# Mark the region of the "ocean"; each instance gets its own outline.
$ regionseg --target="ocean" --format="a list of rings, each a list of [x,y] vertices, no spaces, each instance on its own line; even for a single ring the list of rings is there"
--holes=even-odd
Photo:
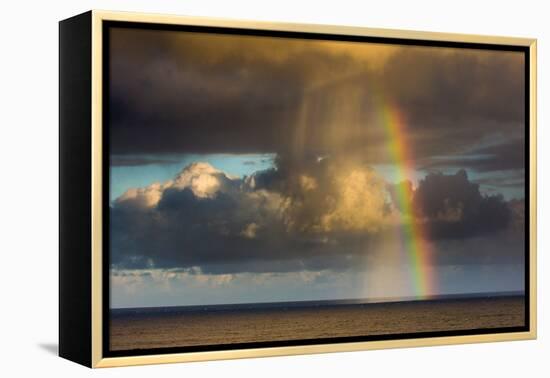
[[[378,302],[359,300],[313,301],[169,307],[118,309],[110,309],[109,343],[111,351],[128,351],[146,349],[184,347],[270,341],[278,341],[360,336],[366,336],[483,329],[525,326],[525,297],[518,294],[480,294],[473,296],[445,296],[424,300],[404,300],[393,302]]]

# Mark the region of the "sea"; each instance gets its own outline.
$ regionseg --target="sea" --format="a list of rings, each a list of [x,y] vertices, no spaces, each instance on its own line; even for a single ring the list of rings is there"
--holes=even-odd
[[[358,299],[259,303],[111,309],[109,323],[109,346],[111,351],[135,351],[152,349],[249,343],[362,336],[393,335],[429,332],[454,331],[521,327],[526,324],[525,299],[523,293],[481,293],[477,294],[440,296],[422,300],[404,299],[397,300],[385,299],[370,300]]]

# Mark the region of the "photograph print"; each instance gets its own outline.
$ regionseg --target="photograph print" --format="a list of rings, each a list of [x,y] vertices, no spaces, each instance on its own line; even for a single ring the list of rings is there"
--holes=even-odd
[[[106,356],[376,340],[521,331],[527,329],[528,241],[527,235],[528,166],[527,81],[527,53],[522,47],[428,42],[283,32],[111,22],[104,30],[104,131],[108,189],[104,199],[106,222]]]

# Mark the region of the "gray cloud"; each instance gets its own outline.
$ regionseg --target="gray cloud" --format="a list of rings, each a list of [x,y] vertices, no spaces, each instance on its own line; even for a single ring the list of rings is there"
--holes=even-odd
[[[482,195],[479,189],[479,185],[469,181],[465,170],[460,170],[455,175],[431,174],[421,181],[418,188],[414,193],[413,201],[419,217],[427,217],[429,234],[434,238],[456,239],[481,235],[502,230],[508,227],[511,221],[512,213],[510,208],[501,195]]]

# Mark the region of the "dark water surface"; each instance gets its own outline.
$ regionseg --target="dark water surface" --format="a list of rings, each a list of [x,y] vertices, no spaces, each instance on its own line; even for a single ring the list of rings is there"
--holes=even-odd
[[[110,349],[114,351],[254,342],[310,339],[355,336],[366,336],[441,331],[449,331],[525,326],[525,300],[523,295],[492,296],[482,295],[472,298],[454,296],[430,300],[372,303],[356,300],[270,303],[226,305],[116,309],[111,309],[110,332]]]

